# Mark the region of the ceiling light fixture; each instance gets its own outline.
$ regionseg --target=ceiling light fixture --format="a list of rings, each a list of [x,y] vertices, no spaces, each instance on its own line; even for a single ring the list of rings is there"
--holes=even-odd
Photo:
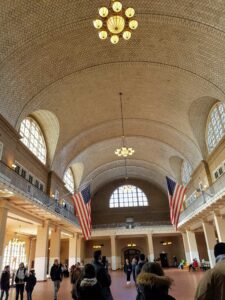
[[[109,7],[103,7],[99,8],[99,14],[100,18],[95,19],[93,22],[94,27],[98,30],[98,34],[100,39],[104,40],[110,37],[111,44],[117,44],[121,36],[125,40],[130,40],[133,30],[137,29],[138,25],[137,20],[133,19],[135,14],[135,10],[131,7],[125,9],[120,1],[111,0]]]
[[[132,147],[128,147],[128,149],[125,145],[125,136],[124,123],[123,108],[122,97],[122,93],[120,92],[119,94],[120,98],[120,102],[121,116],[121,120],[122,138],[122,147],[117,149],[116,149],[114,153],[119,157],[121,157],[121,156],[125,158],[133,155],[135,151]]]

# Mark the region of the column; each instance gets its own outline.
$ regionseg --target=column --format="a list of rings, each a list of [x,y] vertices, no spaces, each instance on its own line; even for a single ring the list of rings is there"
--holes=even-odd
[[[6,226],[8,213],[9,205],[8,207],[8,202],[4,199],[0,199],[0,234],[0,271],[1,271],[3,267],[2,263],[3,265],[4,248],[4,244],[6,232]]]
[[[81,262],[81,245],[82,239],[81,235],[78,235],[77,240],[77,262]]]
[[[117,264],[116,249],[116,237],[117,236],[113,235],[109,238],[111,238],[111,268],[112,270],[116,270],[117,268]]]
[[[190,264],[191,262],[190,252],[187,238],[187,234],[186,233],[182,233],[183,242],[184,246],[185,254],[187,263]]]
[[[215,234],[214,225],[208,224],[210,223],[203,222],[202,225],[203,225],[203,229],[206,241],[207,248],[209,259],[210,264],[211,268],[214,267],[215,263],[214,251],[214,247],[216,243],[216,238]]]
[[[148,235],[147,233],[147,237],[148,251],[148,258],[149,262],[153,262],[154,260],[154,255],[153,242],[152,235],[150,232]]]
[[[38,226],[37,237],[36,243],[35,258],[35,268],[36,276],[38,281],[42,281],[46,280],[47,269],[48,249],[48,239],[49,227],[49,223],[47,220],[47,222],[42,225],[44,226]]]
[[[58,226],[55,226],[51,231],[50,248],[49,266],[49,270],[53,264],[55,259],[57,258],[60,262],[60,244],[61,232]]]
[[[190,255],[190,260],[192,261],[193,259],[197,259],[199,263],[200,260],[197,246],[195,234],[194,232],[190,231],[186,230],[188,231],[186,231],[188,244],[190,252],[189,251]]]
[[[214,220],[217,233],[219,242],[225,242],[225,219],[222,218],[222,216],[220,216],[215,213],[214,214]]]
[[[76,264],[77,260],[77,233],[75,233],[72,235],[74,236],[69,239],[69,267],[70,267],[75,264]]]

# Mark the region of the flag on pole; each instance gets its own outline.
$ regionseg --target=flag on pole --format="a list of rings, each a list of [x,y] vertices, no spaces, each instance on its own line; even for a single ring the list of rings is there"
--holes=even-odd
[[[186,191],[186,187],[182,185],[180,185],[173,180],[167,177],[166,176],[168,192],[170,211],[170,219],[172,224],[176,226],[176,230],[178,224],[180,213],[182,206],[183,201],[185,196]]]
[[[79,223],[81,227],[83,235],[87,241],[90,238],[91,234],[91,202],[90,185],[87,186],[87,187],[80,192],[73,195],[73,200],[75,208],[76,214],[78,217]]]

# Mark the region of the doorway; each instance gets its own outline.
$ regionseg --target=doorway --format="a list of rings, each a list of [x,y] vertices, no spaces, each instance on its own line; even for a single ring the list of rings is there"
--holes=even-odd
[[[128,249],[124,251],[124,261],[128,258],[130,262],[131,262],[134,257],[137,256],[139,257],[140,253],[140,250],[136,249]]]

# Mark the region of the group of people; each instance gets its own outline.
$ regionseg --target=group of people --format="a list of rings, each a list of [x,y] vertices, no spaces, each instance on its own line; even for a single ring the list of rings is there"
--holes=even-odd
[[[143,266],[147,261],[147,260],[144,254],[140,254],[139,258],[138,256],[136,256],[134,257],[130,263],[130,261],[127,257],[125,260],[124,269],[124,271],[126,274],[127,283],[129,286],[130,282],[131,274],[132,274],[134,282],[136,283],[136,278],[140,272]]]
[[[148,262],[144,254],[140,254],[140,257],[135,256],[130,263],[128,257],[125,261],[124,267],[124,271],[126,274],[127,284],[130,284],[130,278],[132,273],[133,279],[136,285],[137,291],[137,295],[136,300],[149,300],[147,299],[156,300],[176,300],[168,294],[170,288],[172,284],[173,280],[165,275],[164,272],[159,263],[155,262]]]
[[[108,264],[106,259],[101,257],[101,251],[95,251],[94,256],[93,264],[87,264],[83,267],[78,263],[71,268],[72,298],[75,300],[113,300],[110,288],[111,282],[111,278],[108,272]],[[127,258],[123,267],[127,277],[127,283],[129,283],[131,274],[133,274],[133,278],[136,284],[137,292],[136,300],[176,300],[168,294],[173,282],[171,278],[165,275],[163,270],[158,262],[147,262],[143,253],[139,257],[135,257],[130,264]],[[195,300],[225,300],[225,243],[217,243],[214,248],[214,252],[216,264],[215,267],[207,271],[197,287],[195,296]],[[32,294],[36,281],[34,270],[28,272],[23,263],[21,263],[15,275],[16,291],[16,300],[23,300],[24,289],[27,293],[27,300],[32,300]],[[63,267],[56,258],[50,273],[54,288],[54,300],[56,300],[63,276]],[[10,266],[5,266],[1,276],[1,291],[0,300],[8,299],[10,284]]]
[[[16,293],[16,300],[20,299],[23,300],[24,290],[26,290],[27,296],[27,300],[32,300],[32,294],[34,287],[36,284],[36,279],[34,270],[30,270],[29,274],[26,268],[25,269],[24,263],[20,263],[19,267],[15,275]],[[5,294],[5,300],[8,300],[10,285],[10,266],[5,266],[1,276],[0,287],[1,285],[1,293],[0,300],[3,300]]]

